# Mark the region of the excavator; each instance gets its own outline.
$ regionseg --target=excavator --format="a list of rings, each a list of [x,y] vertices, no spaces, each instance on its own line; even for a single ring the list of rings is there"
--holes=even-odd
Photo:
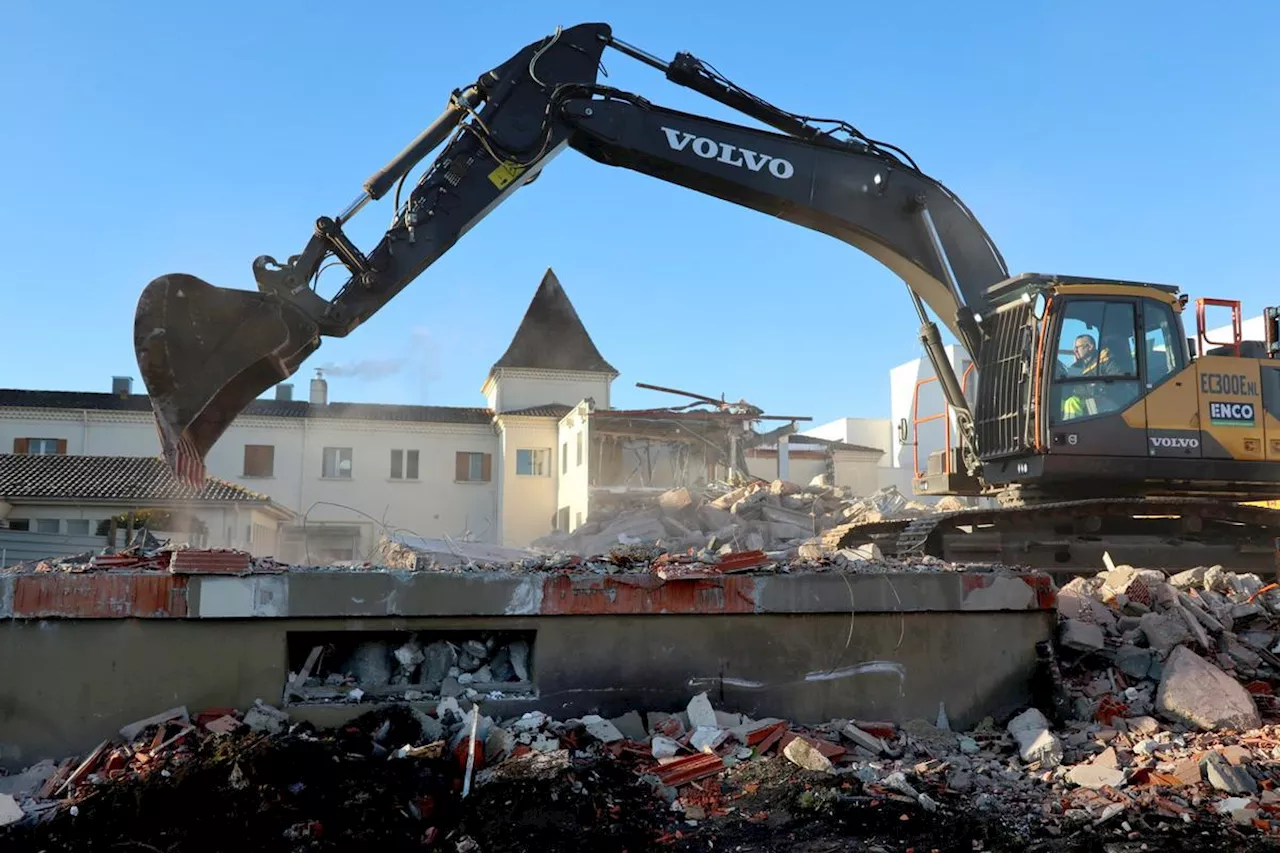
[[[335,217],[320,216],[304,248],[282,262],[264,254],[252,262],[257,291],[217,288],[190,274],[154,278],[139,297],[134,328],[138,365],[150,396],[165,460],[186,481],[202,479],[205,455],[248,403],[296,371],[327,337],[346,337],[396,296],[501,202],[535,179],[567,147],[603,165],[627,168],[835,237],[872,256],[902,280],[920,321],[920,340],[941,388],[957,442],[933,454],[914,484],[916,493],[987,499],[918,519],[850,523],[827,534],[833,548],[873,541],[888,553],[1066,569],[1101,566],[1104,550],[1129,563],[1174,568],[1219,563],[1234,569],[1275,569],[1280,512],[1264,504],[1280,497],[1280,310],[1267,308],[1265,341],[1241,341],[1238,301],[1233,303],[1235,338],[1207,348],[1203,309],[1222,300],[1198,300],[1196,347],[1183,329],[1188,297],[1172,285],[1057,274],[1011,274],[994,242],[965,203],[895,145],[869,137],[847,122],[792,113],[757,97],[687,51],[667,62],[614,36],[605,23],[586,23],[549,33],[450,95],[443,113],[365,183],[357,198]],[[758,129],[671,109],[597,81],[606,48],[620,53],[772,129]],[[371,252],[357,247],[343,229],[363,207],[392,193],[394,220]],[[960,377],[947,356],[939,321],[969,355],[973,368]],[[328,300],[315,289],[319,273],[330,264],[345,268],[347,279]],[[405,192],[412,170],[441,147]]]

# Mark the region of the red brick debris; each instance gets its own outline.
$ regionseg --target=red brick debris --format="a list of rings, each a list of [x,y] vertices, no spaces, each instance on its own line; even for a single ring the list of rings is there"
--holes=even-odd
[[[1280,754],[1280,726],[1270,722],[1248,732],[1193,732],[1146,718],[1118,717],[1078,729],[1088,734],[1082,744],[1070,729],[1024,736],[1019,721],[1046,719],[1034,707],[1001,727],[987,719],[966,733],[917,719],[903,724],[850,719],[809,726],[715,710],[704,693],[676,713],[634,712],[611,720],[594,714],[559,722],[536,710],[499,721],[474,704],[450,698],[411,714],[403,705],[372,711],[353,722],[325,732],[294,722],[286,712],[260,702],[243,712],[219,706],[188,714],[186,707],[170,709],[127,725],[80,759],[47,761],[28,769],[14,799],[24,813],[0,842],[90,805],[117,785],[181,784],[208,761],[231,790],[262,784],[253,761],[228,758],[248,744],[333,743],[332,774],[351,774],[350,760],[419,762],[456,780],[446,791],[405,792],[395,813],[413,822],[420,837],[447,850],[471,849],[455,820],[463,791],[482,804],[491,785],[528,780],[551,792],[558,781],[620,785],[620,777],[582,772],[604,761],[648,791],[661,822],[653,827],[653,844],[681,844],[690,839],[720,838],[733,827],[767,825],[781,795],[799,820],[841,819],[839,809],[888,810],[887,821],[991,821],[1024,845],[1087,830],[1101,841],[1142,839],[1158,850],[1161,840],[1185,832],[1220,832],[1222,838],[1280,838],[1280,773],[1273,758]],[[335,823],[325,814],[297,814],[285,832],[288,840],[319,838]],[[601,792],[600,820],[621,822],[631,817],[619,790]],[[323,782],[312,774],[261,796],[277,804]],[[389,766],[382,777],[405,776]],[[1106,749],[1091,751],[1089,737]]]

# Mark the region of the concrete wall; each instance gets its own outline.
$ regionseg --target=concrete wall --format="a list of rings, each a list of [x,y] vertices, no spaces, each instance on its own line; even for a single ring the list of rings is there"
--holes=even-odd
[[[501,443],[500,466],[496,466],[500,499],[499,517],[502,521],[500,544],[510,547],[522,547],[550,532],[556,508],[556,476],[559,455],[555,419],[512,416],[499,416]],[[518,449],[547,450],[547,466],[543,476],[517,474]]]
[[[800,455],[793,449],[789,454],[789,481],[805,486],[816,476],[827,472],[827,460],[825,450],[816,458]],[[776,451],[748,451],[747,455],[748,473],[756,477],[771,481],[778,478],[778,460]]]
[[[832,457],[835,479],[834,485],[851,488],[855,495],[869,495],[879,488],[879,476],[878,457],[863,452],[843,450],[832,450]]]
[[[892,419],[882,418],[860,418],[850,417],[838,419],[802,432],[801,435],[808,435],[827,440],[874,448],[884,451],[877,463],[880,467],[893,467],[893,436],[894,428]]]
[[[596,408],[609,408],[610,374],[570,371],[552,371],[512,368],[500,368],[494,372],[483,388],[490,408],[499,413],[533,407],[554,404],[574,406],[586,398],[593,398]]]
[[[559,422],[557,429],[557,462],[556,475],[558,479],[555,509],[559,512],[567,515],[567,521],[561,518],[562,526],[570,533],[586,522],[589,513],[591,486],[592,445],[588,407],[584,402]]]
[[[71,578],[30,576],[0,580],[0,602],[11,614],[0,625],[0,763],[9,768],[86,751],[127,723],[180,704],[193,712],[210,707],[246,707],[258,698],[278,704],[288,675],[287,636],[294,631],[469,630],[533,630],[534,699],[486,704],[486,713],[503,715],[533,706],[560,717],[683,708],[692,693],[707,689],[720,709],[815,723],[841,717],[896,720],[935,719],[940,701],[958,727],[1012,713],[1028,699],[1037,641],[1050,638],[1055,617],[1052,589],[1041,578],[949,573],[837,577],[833,575],[739,576],[662,582],[652,577],[552,576],[367,572],[315,572],[243,577],[103,574]],[[371,706],[292,706],[294,716],[351,717]],[[146,597],[122,593],[121,578],[136,580]]]

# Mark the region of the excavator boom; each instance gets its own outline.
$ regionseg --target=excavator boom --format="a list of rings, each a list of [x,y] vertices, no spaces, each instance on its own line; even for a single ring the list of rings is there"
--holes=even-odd
[[[545,37],[451,95],[446,111],[399,155],[365,182],[363,193],[336,218],[320,217],[304,250],[283,263],[265,255],[253,263],[258,292],[217,288],[189,275],[163,275],[146,287],[138,305],[134,331],[140,369],[152,401],[166,459],[186,479],[203,476],[203,458],[233,420],[253,399],[297,370],[325,336],[346,336],[386,304],[514,191],[534,180],[554,157],[569,147],[600,163],[627,168],[839,238],[880,261],[906,282],[924,325],[922,332],[939,371],[940,338],[924,312],[927,305],[972,353],[982,345],[975,316],[988,309],[988,288],[1009,276],[1003,260],[984,230],[960,200],[894,147],[868,139],[849,124],[789,114],[742,89],[687,53],[669,64],[616,39],[605,24],[582,24]],[[668,79],[720,101],[780,131],[761,130],[660,107],[634,94],[597,84],[601,52],[609,46],[663,71]],[[367,255],[347,239],[342,226],[365,205],[396,188],[394,223]],[[325,261],[343,264],[350,276],[332,299],[325,300],[313,287]],[[401,196],[410,170],[444,143],[405,198]]]

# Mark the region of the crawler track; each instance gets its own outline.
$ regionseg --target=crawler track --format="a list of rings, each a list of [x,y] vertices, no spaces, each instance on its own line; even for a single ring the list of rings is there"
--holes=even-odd
[[[1012,507],[966,509],[911,518],[852,523],[830,529],[823,541],[830,548],[854,547],[871,541],[887,555],[908,556],[925,554],[958,562],[993,562],[1043,569],[1062,575],[1093,574],[1102,568],[1104,551],[1117,563],[1177,570],[1215,563],[1231,570],[1260,572],[1269,578],[1277,573],[1277,541],[1280,537],[1280,510],[1213,500],[1168,498],[1121,498],[1060,501]]]

